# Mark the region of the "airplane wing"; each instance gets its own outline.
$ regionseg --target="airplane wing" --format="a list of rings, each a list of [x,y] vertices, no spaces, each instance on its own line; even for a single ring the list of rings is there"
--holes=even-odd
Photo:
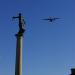
[[[56,19],[61,19],[59,18],[53,18]]]
[[[50,20],[48,19],[41,19],[44,20]]]

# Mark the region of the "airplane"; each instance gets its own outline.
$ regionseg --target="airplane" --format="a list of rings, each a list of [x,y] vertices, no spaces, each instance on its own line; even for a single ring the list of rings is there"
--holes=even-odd
[[[56,20],[56,19],[60,19],[61,18],[52,17],[48,17],[50,18],[42,19],[43,20],[49,20],[47,21],[52,22]]]

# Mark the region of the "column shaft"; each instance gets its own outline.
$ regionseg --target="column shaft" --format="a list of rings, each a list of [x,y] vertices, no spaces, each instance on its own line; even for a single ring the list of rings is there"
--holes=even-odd
[[[17,38],[16,49],[16,58],[15,71],[15,75],[22,75],[22,42],[23,36],[18,36],[17,34]]]

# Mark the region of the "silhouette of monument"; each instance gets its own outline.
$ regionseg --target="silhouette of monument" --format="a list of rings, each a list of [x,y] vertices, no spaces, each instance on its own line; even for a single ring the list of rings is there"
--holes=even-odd
[[[23,34],[25,30],[24,27],[24,20],[22,16],[21,17],[21,13],[19,13],[19,16],[15,17],[12,18],[14,19],[18,18],[19,20],[19,30],[17,34],[16,35],[17,40],[16,47],[16,57],[15,70],[15,75],[22,75],[22,46]]]
[[[69,75],[75,75],[75,68],[72,68],[71,70],[71,74]]]

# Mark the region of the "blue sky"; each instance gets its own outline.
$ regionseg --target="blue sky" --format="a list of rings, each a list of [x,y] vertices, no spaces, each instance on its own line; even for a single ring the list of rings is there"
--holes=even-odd
[[[16,43],[16,39],[14,35],[17,33],[18,29],[18,22],[17,20],[13,21],[12,18],[13,16],[17,16],[20,11],[25,18],[26,24],[26,31],[24,35],[23,48],[23,75],[69,75],[70,73],[70,69],[73,67],[75,67],[75,30],[75,8],[74,10],[75,5],[75,1],[73,0],[1,0],[0,3],[0,36],[1,34],[0,39],[0,75],[15,75],[15,61]],[[46,18],[50,16],[53,16],[61,18],[61,19],[54,21],[56,22],[50,23],[46,21],[41,20],[42,18]]]

